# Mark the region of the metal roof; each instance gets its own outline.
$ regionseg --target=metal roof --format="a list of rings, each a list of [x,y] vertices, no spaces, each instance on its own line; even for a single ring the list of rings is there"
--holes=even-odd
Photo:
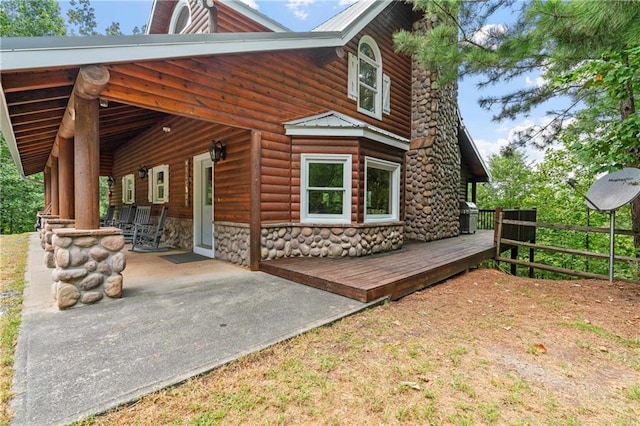
[[[363,137],[395,147],[407,151],[409,148],[409,139],[400,136],[346,115],[333,111],[329,111],[324,113],[295,120],[284,123],[285,130],[287,135],[298,136],[321,136],[325,137],[329,136],[344,137]]]

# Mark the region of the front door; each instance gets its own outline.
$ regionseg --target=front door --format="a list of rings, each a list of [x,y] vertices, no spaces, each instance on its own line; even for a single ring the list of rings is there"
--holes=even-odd
[[[203,154],[194,157],[193,177],[194,187],[193,221],[194,225],[194,244],[193,251],[204,256],[214,258],[213,235],[213,167],[209,154]]]

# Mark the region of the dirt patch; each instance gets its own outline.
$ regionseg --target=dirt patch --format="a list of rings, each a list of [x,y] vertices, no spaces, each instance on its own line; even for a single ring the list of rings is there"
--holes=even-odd
[[[555,281],[516,278],[494,270],[482,269],[460,276],[404,298],[345,319],[255,354],[177,387],[145,397],[142,401],[89,422],[99,424],[363,424],[607,424],[638,425],[640,416],[640,285],[587,280]]]

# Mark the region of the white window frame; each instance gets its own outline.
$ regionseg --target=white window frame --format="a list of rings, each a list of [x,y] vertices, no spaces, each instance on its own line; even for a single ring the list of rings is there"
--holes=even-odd
[[[300,215],[301,223],[351,224],[352,172],[353,164],[351,155],[331,154],[301,154],[301,161],[300,200]],[[312,214],[308,212],[309,203],[308,192],[311,188],[308,187],[309,165],[313,163],[321,163],[342,164],[343,168],[343,210],[341,214]]]
[[[371,157],[365,157],[365,197],[364,214],[365,222],[376,222],[399,221],[400,196],[400,182],[401,164],[375,158]],[[367,178],[369,168],[374,168],[391,172],[390,187],[391,185],[390,203],[391,212],[388,214],[367,214],[367,203],[368,197]]]
[[[182,34],[190,26],[192,19],[192,15],[188,0],[179,0],[175,7],[170,21],[168,34]],[[188,19],[186,24],[184,28],[179,31],[181,32],[176,32],[176,26],[181,13],[186,7],[188,14]]]
[[[159,204],[167,203],[169,200],[169,166],[165,164],[148,169],[148,199],[150,203]],[[160,183],[157,182],[157,177],[162,171],[164,180]],[[160,188],[163,188],[163,197],[159,197]]]
[[[358,112],[371,116],[380,120],[382,117],[382,106],[383,84],[382,61],[381,54],[378,46],[374,39],[370,36],[366,35],[360,39],[358,46],[358,67],[357,80]],[[374,88],[363,83],[360,79],[360,66],[361,60],[376,68],[376,87]],[[368,90],[375,91],[374,102],[374,112],[360,106],[360,89],[362,85]],[[373,51],[375,57],[375,61],[361,53],[361,47],[364,43],[370,46]]]
[[[128,174],[122,177],[122,200],[123,204],[135,204],[135,174]],[[128,189],[130,184],[130,190]]]

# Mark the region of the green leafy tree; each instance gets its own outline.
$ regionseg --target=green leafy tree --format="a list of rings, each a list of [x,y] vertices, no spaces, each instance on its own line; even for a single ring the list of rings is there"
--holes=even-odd
[[[60,8],[57,0],[2,0],[0,3],[0,36],[5,37],[42,36],[61,36],[66,35],[66,30]]]
[[[532,171],[530,162],[528,163],[525,155],[520,149],[509,147],[504,147],[499,154],[490,155],[488,159],[488,165],[492,177],[492,181],[478,188],[478,198],[481,204],[479,208],[488,209],[492,209],[496,207],[502,207],[506,209],[521,208],[529,208],[536,207],[533,203],[531,196],[531,188],[532,184],[531,177]]]
[[[43,191],[42,174],[38,174],[31,180],[21,179],[13,161],[4,137],[0,137],[0,234],[13,234],[33,231],[38,210],[43,210]]]
[[[71,35],[75,35],[77,30],[78,34],[83,36],[98,35],[100,34],[96,31],[97,25],[95,14],[95,10],[92,6],[90,0],[70,0],[70,8],[67,12],[68,25],[70,26],[70,31]]]
[[[541,77],[539,86],[519,89],[507,93],[480,98],[480,105],[489,109],[497,107],[496,120],[511,119],[531,113],[535,108],[551,104],[563,106],[546,112],[554,119],[542,127],[532,127],[519,133],[518,144],[530,143],[543,147],[562,138],[572,150],[583,152],[581,158],[585,164],[597,163],[596,169],[610,169],[640,166],[638,99],[640,95],[638,48],[640,44],[640,1],[636,0],[535,0],[525,3],[512,0],[465,1],[461,0],[415,0],[415,7],[434,19],[437,24],[433,31],[424,34],[402,31],[395,38],[398,49],[413,54],[428,67],[439,74],[441,84],[447,84],[462,76],[476,74],[484,76],[481,87],[496,85],[537,72]],[[498,11],[510,10],[516,18],[514,26],[488,25],[488,19]],[[633,229],[640,233],[640,200],[635,200],[632,210]],[[568,105],[557,100],[568,99]],[[640,247],[640,237],[635,246]]]

